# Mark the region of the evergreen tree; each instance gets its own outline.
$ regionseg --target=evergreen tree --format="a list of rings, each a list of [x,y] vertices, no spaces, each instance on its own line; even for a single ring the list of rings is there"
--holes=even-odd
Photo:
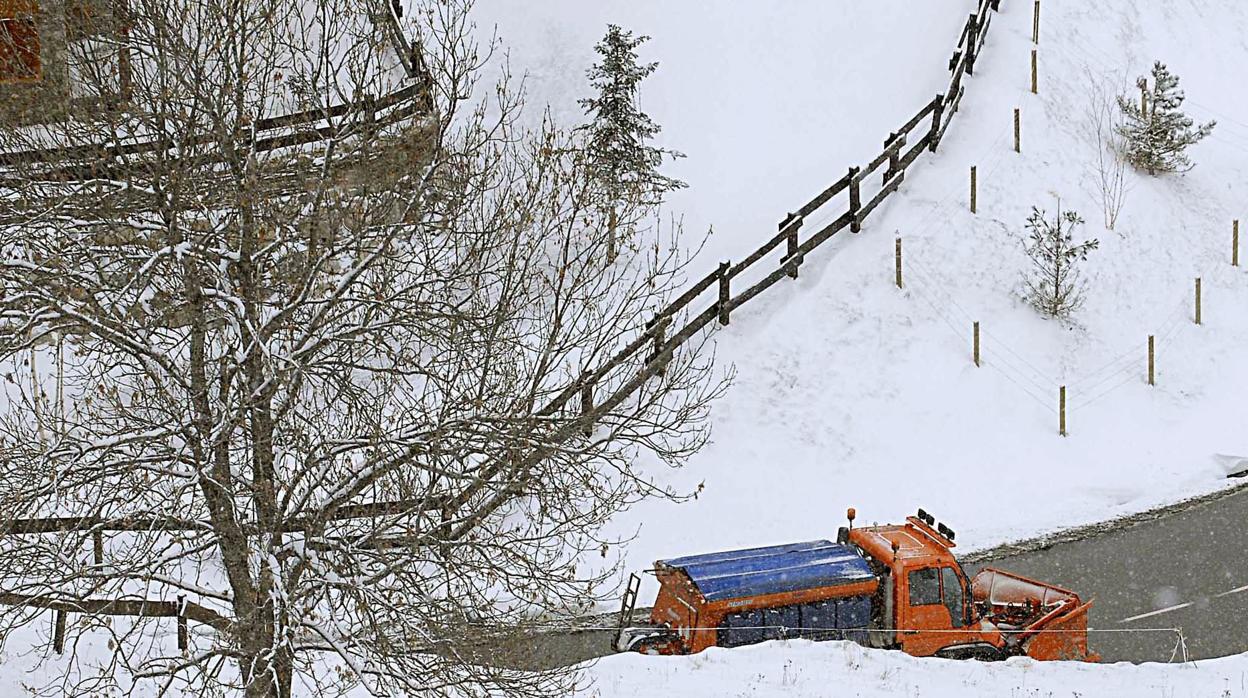
[[[1071,233],[1075,227],[1084,223],[1083,219],[1074,211],[1059,212],[1054,221],[1048,221],[1045,211],[1034,207],[1026,225],[1029,234],[1025,250],[1033,265],[1025,280],[1028,301],[1038,310],[1049,317],[1058,318],[1067,317],[1082,305],[1084,288],[1077,265],[1087,258],[1088,253],[1099,246],[1098,240],[1094,239],[1075,245]]]
[[[658,62],[639,64],[636,49],[650,37],[639,36],[610,23],[605,38],[594,47],[601,58],[587,73],[590,83],[598,92],[595,98],[580,100],[580,104],[592,121],[583,128],[588,134],[586,149],[598,173],[613,239],[622,212],[660,204],[665,193],[685,187],[685,183],[657,172],[665,156],[682,157],[679,153],[647,144],[662,130],[638,107],[638,92],[641,81],[656,70]]]
[[[1179,77],[1170,72],[1159,60],[1152,69],[1153,87],[1150,94],[1146,77],[1141,77],[1137,83],[1140,89],[1140,102],[1125,96],[1118,96],[1118,104],[1125,118],[1117,128],[1125,143],[1125,157],[1132,165],[1153,175],[1161,172],[1188,171],[1193,165],[1184,150],[1211,133],[1217,122],[1212,121],[1199,126],[1180,109],[1186,95],[1179,88]]]

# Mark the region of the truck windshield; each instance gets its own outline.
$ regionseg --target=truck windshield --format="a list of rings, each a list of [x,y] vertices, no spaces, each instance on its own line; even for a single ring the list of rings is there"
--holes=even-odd
[[[959,576],[952,567],[943,567],[941,573],[943,586],[944,602],[949,611],[953,627],[958,628],[964,626],[964,590]]]

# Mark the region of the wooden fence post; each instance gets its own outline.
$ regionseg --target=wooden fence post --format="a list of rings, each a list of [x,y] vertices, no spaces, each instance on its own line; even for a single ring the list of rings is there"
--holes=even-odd
[[[896,175],[900,168],[900,152],[906,143],[906,137],[904,133],[900,134],[893,132],[885,144],[885,148],[889,156],[889,165],[882,178],[882,184],[886,184]]]
[[[971,166],[970,173],[970,210],[973,215],[977,213],[977,166]]]
[[[1040,20],[1040,9],[1041,5],[1040,0],[1035,0],[1033,14],[1033,43],[1038,44],[1039,40]]]
[[[1239,266],[1239,220],[1237,219],[1233,221],[1232,244],[1232,266]]]
[[[858,175],[859,167],[850,167],[849,172],[850,181],[849,184],[849,194],[850,204],[849,213],[851,217],[851,232],[856,233],[861,232],[861,224],[858,219],[858,213],[861,208],[861,202],[860,181]]]
[[[183,595],[178,595],[178,602],[177,627],[177,635],[178,649],[184,652],[188,649],[189,643],[189,636],[187,624],[186,607],[186,597]]]
[[[730,315],[730,278],[728,274],[730,263],[726,261],[720,264],[718,272],[719,279],[718,296],[718,300],[717,305],[720,325],[729,325]]]
[[[1148,385],[1153,386],[1155,385],[1155,339],[1154,335],[1148,335]]]
[[[1062,385],[1059,390],[1059,434],[1064,437],[1067,436],[1066,415],[1066,386]]]
[[[1037,70],[1038,57],[1036,49],[1032,49],[1031,54],[1031,94],[1038,94],[1038,68]]]
[[[663,315],[655,318],[651,323],[653,330],[653,353],[650,360],[653,360],[661,355],[663,345],[665,341],[665,332],[669,319],[667,315]],[[658,372],[658,376],[664,376],[666,372],[666,362],[659,367]]]
[[[1021,153],[1021,124],[1020,109],[1015,107],[1013,114],[1014,136],[1014,149],[1016,153]]]
[[[593,395],[592,384],[586,382],[581,389],[581,415],[588,418],[593,409]],[[588,437],[592,436],[593,430],[593,424],[591,419],[586,424],[583,431],[584,436]]]
[[[973,75],[974,64],[976,56],[975,51],[975,40],[978,30],[978,26],[977,15],[973,13],[969,15],[966,48],[966,66],[965,73]]]
[[[53,644],[54,651],[58,654],[63,654],[66,629],[66,611],[58,609],[55,613]]]
[[[973,359],[976,367],[981,367],[981,353],[980,349],[981,345],[980,338],[980,322],[976,320],[973,324]]]
[[[1199,325],[1202,324],[1201,292],[1201,278],[1198,276],[1195,280],[1195,324]]]
[[[790,214],[790,219],[785,230],[787,230],[786,241],[786,258],[789,268],[788,275],[792,278],[798,278],[798,270],[802,262],[802,258],[797,256],[799,247],[798,232],[804,222],[802,218],[794,214]]]
[[[935,105],[933,111],[933,118],[929,138],[929,152],[936,152],[939,140],[941,124],[945,102],[943,94],[937,94],[935,101]]]
[[[895,281],[896,285],[899,289],[903,288],[902,255],[902,238],[896,238],[895,255]]]
[[[93,542],[93,561],[96,566],[99,566],[103,564],[103,546],[102,533],[98,530],[93,532],[92,536]]]
[[[613,264],[617,256],[616,243],[616,234],[618,227],[618,213],[613,205],[609,210],[608,227],[607,254],[607,264]]]

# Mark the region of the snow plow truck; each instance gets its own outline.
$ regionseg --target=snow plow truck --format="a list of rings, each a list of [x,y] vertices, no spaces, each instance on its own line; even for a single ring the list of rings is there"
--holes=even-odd
[[[733,647],[777,639],[848,640],[872,647],[902,650],[912,655],[963,659],[996,660],[1022,655],[1041,660],[1097,660],[1087,647],[1089,602],[1084,603],[1075,592],[988,567],[969,580],[953,553],[955,532],[922,509],[903,524],[854,528],[854,509],[848,511],[849,526],[840,529],[836,542],[824,540],[706,554],[657,561],[653,571],[661,585],[647,625],[630,625],[641,578],[632,574],[623,600],[615,650],[667,655],[696,653],[712,646]]]

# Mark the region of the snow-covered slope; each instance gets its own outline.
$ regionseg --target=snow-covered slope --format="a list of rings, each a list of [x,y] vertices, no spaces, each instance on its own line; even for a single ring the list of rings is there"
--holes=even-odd
[[[808,258],[799,280],[782,284],[733,314],[733,324],[718,334],[718,361],[737,368],[737,383],[713,412],[714,441],[685,471],[664,477],[685,490],[705,482],[700,499],[688,505],[642,505],[621,519],[619,532],[638,531],[626,561],[634,569],[669,555],[832,535],[851,504],[867,522],[897,520],[922,505],[957,527],[962,543],[974,547],[1146,508],[1225,485],[1224,455],[1248,455],[1241,406],[1248,379],[1241,349],[1248,337],[1248,271],[1230,266],[1231,219],[1244,218],[1248,247],[1248,117],[1239,117],[1248,100],[1235,69],[1247,57],[1248,7],[1226,2],[1045,2],[1039,50],[1040,93],[1029,94],[1032,3],[1003,0],[956,122],[935,157],[923,158],[860,236],[843,234]],[[598,23],[611,19],[656,36],[649,48],[662,65],[646,92],[644,106],[664,125],[666,142],[690,154],[672,170],[692,184],[670,207],[696,229],[709,220],[717,234],[704,264],[741,258],[767,237],[782,214],[876,150],[888,132],[945,84],[945,62],[965,13],[956,3],[843,2],[788,6],[734,4],[730,14],[682,10],[660,17],[647,2],[607,11],[525,17],[524,31],[552,52],[574,41],[593,43]],[[1192,151],[1198,167],[1186,176],[1130,176],[1130,192],[1116,232],[1104,231],[1094,176],[1097,140],[1085,121],[1091,77],[1131,84],[1157,58],[1182,76],[1193,116],[1221,120],[1213,136]],[[1032,204],[1054,211],[1059,200],[1089,221],[1079,234],[1101,239],[1087,266],[1088,302],[1069,325],[1043,320],[1020,299],[1023,224]],[[906,289],[892,286],[894,234],[906,240]],[[1144,385],[1146,340],[1158,337],[1158,386]],[[973,321],[982,322],[985,366],[976,369],[969,358]],[[1058,389],[1069,388],[1069,438],[1058,437]],[[979,170],[979,215],[967,211],[967,179],[972,164]],[[1203,277],[1204,325],[1192,324],[1193,282]],[[558,62],[548,54],[535,88],[578,61]],[[1022,109],[1022,154],[1012,152],[1012,112]]]
[[[1248,672],[1248,655],[1189,664],[1095,665],[1072,663],[1042,663],[1019,657],[999,664],[913,658],[898,652],[868,650],[850,643],[791,641],[727,650],[715,648],[698,655],[683,657],[656,657],[621,655],[605,659],[588,669],[593,683],[582,695],[600,698],[669,695],[692,696],[736,696],[742,698],[823,698],[830,695],[847,698],[1077,698],[1085,695],[1100,698],[1153,698],[1240,697],[1248,695],[1244,677]]]
[[[714,228],[694,273],[708,271],[721,259],[740,259],[772,235],[785,212],[801,205],[854,164],[877,155],[886,136],[938,93],[949,79],[946,62],[975,0],[946,0],[918,3],[908,0],[792,0],[785,3],[639,0],[545,0],[539,3],[481,0],[474,11],[483,39],[496,30],[515,74],[525,74],[530,113],[539,117],[545,104],[564,125],[585,119],[576,99],[590,96],[584,72],[596,59],[593,48],[611,22],[652,38],[639,49],[642,59],[659,61],[659,68],[642,85],[641,106],[663,129],[658,143],[686,154],[662,170],[689,183],[689,189],[671,194],[667,212],[681,217],[691,240]]]

